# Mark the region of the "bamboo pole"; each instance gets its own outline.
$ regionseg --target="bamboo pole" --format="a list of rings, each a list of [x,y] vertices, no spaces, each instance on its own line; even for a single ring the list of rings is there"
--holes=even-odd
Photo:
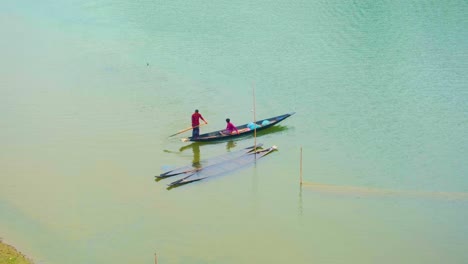
[[[256,129],[257,131],[256,126],[257,128],[256,119],[256,114],[255,93],[255,82],[253,85],[253,111],[254,127],[254,143],[255,149],[257,144],[256,141]]]
[[[300,152],[300,184],[302,187],[303,181],[303,176],[302,161],[302,154],[303,152],[302,147],[301,145]]]
[[[157,258],[157,254],[156,253],[154,254],[155,260],[155,264],[158,264]]]

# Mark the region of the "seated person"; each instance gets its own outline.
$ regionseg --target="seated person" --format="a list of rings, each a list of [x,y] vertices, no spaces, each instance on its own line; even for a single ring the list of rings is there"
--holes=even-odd
[[[225,134],[234,134],[232,133],[237,132],[238,135],[239,133],[239,132],[235,125],[231,123],[229,118],[226,119],[227,126],[225,130],[220,133]]]

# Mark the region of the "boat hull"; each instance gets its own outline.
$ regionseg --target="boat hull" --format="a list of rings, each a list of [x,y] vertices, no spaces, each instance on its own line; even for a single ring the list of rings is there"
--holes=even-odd
[[[236,133],[232,134],[224,134],[223,131],[225,130],[220,130],[208,133],[202,134],[197,137],[189,137],[182,140],[185,141],[202,142],[225,141],[230,140],[236,138],[252,135],[256,129],[256,132],[262,131],[271,127],[279,123],[289,117],[296,113],[294,112],[286,114],[261,120],[254,122],[261,127],[254,129],[249,129],[247,124],[242,125],[237,127],[239,134]],[[264,121],[268,121],[269,123],[267,125],[261,126]]]

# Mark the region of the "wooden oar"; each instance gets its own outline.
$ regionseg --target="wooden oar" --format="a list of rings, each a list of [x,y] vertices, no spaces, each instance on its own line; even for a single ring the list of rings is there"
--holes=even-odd
[[[177,135],[192,129],[198,127],[202,126],[203,125],[208,124],[206,123],[202,124],[199,125],[194,127],[190,127],[180,131],[176,133],[169,136],[170,137]]]

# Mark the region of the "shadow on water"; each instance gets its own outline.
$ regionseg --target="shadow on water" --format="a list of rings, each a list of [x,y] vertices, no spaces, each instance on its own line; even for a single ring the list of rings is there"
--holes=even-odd
[[[191,148],[193,154],[193,158],[191,166],[195,169],[202,169],[202,161],[200,147],[206,145],[210,145],[224,143],[226,148],[227,152],[231,152],[231,150],[237,147],[237,142],[244,139],[253,137],[253,134],[249,134],[249,136],[247,136],[235,139],[232,139],[228,141],[206,142],[193,142],[185,146],[180,147],[178,152],[174,151],[164,150],[164,152],[179,154]],[[270,128],[266,130],[261,131],[257,133],[257,137],[261,137],[261,136],[284,131],[288,130],[288,126],[282,126],[278,125]],[[158,181],[157,182],[163,179],[159,178],[155,180]],[[167,189],[169,190],[175,188],[175,186]]]
[[[180,147],[179,152],[175,151],[164,150],[164,152],[179,154],[188,149],[192,149],[193,156],[192,163],[193,164],[186,166],[180,168],[183,168],[183,169],[188,171],[193,169],[197,170],[202,168],[201,159],[200,143],[193,143],[186,146]],[[158,182],[164,179],[165,178],[156,178],[155,181]],[[179,168],[175,170],[179,170],[181,169]]]
[[[200,146],[206,145],[209,143],[201,142],[193,142],[185,146],[183,146],[179,148],[179,152],[182,152],[188,149],[192,149],[192,151],[197,151],[195,150],[194,149],[194,148],[198,148],[199,151]]]
[[[192,149],[194,153],[196,152],[195,148],[198,148],[198,152],[201,146],[219,144],[226,143],[226,150],[230,151],[232,149],[236,147],[237,147],[237,143],[235,140],[231,140],[227,142],[226,141],[210,142],[193,142],[187,145],[180,148],[179,147],[179,152],[170,151],[168,150],[164,150],[165,152],[172,153],[180,153],[188,149]]]
[[[200,169],[202,168],[201,159],[201,155],[200,146],[204,145],[206,143],[204,143],[195,142],[188,145],[179,148],[179,151],[174,151],[164,150],[164,152],[176,154],[180,154],[184,151],[190,149],[192,150],[193,156],[191,167],[194,169]],[[158,182],[164,179],[165,178],[156,178],[155,181]],[[186,166],[189,167],[191,166]],[[188,167],[187,170],[189,169]]]
[[[166,190],[171,190],[176,188],[181,187],[188,184],[203,180],[203,178],[198,178],[200,179],[196,179],[192,181],[189,181],[189,182],[176,185],[172,185],[167,187]]]
[[[239,156],[228,156],[228,158],[223,157],[221,161],[205,166],[203,170],[197,169],[195,171],[191,171],[189,175],[183,178],[173,182],[167,187],[167,191],[190,183],[231,173],[242,168],[244,168],[248,165],[256,165],[256,161],[261,158],[277,150],[276,146],[264,149],[260,148],[256,148],[252,147],[245,148],[243,149],[245,152]],[[255,175],[253,185],[254,193],[256,193],[257,187],[257,178]],[[226,147],[232,146],[233,142],[228,142]],[[250,149],[254,149],[254,151],[248,150]]]
[[[193,151],[193,159],[192,164],[182,167],[183,169],[182,173],[180,173],[180,168],[170,172],[178,175],[184,173],[184,177],[172,182],[173,183],[168,184],[167,190],[169,190],[194,182],[228,173],[241,168],[250,163],[255,163],[257,159],[267,155],[277,149],[273,147],[266,149],[262,149],[261,147],[255,148],[252,146],[230,153],[230,149],[236,147],[236,142],[232,141],[226,142],[226,148],[228,153],[203,161],[203,167],[201,163],[199,144],[190,144]],[[250,155],[253,153],[258,153],[258,155]]]
[[[259,137],[261,136],[285,131],[289,129],[287,126],[279,125],[275,125],[277,126],[274,126],[265,130],[260,130],[262,131],[257,132],[256,136]]]
[[[202,167],[201,164],[201,155],[200,146],[205,145],[208,143],[203,143],[195,142],[188,145],[184,146],[179,149],[179,152],[182,152],[188,149],[192,149],[193,156],[192,165],[194,168],[198,169]],[[229,151],[237,146],[237,144],[235,141],[231,140],[226,143],[226,150]]]

